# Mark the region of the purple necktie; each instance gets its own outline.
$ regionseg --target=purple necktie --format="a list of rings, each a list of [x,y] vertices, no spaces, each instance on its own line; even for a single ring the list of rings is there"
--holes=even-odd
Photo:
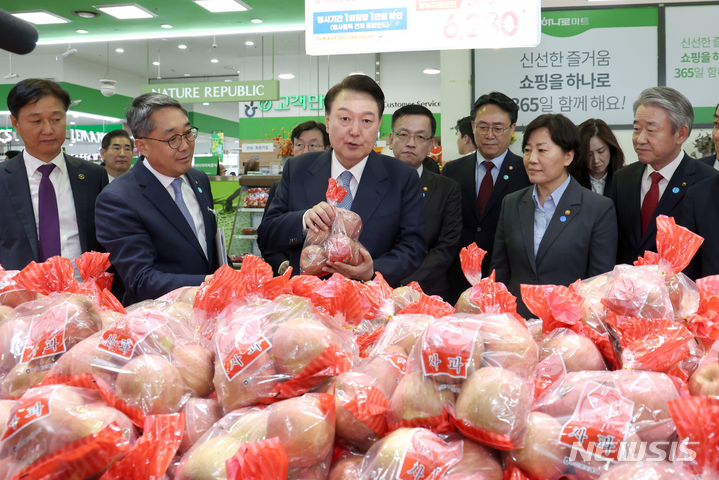
[[[43,175],[39,185],[38,206],[38,223],[40,256],[40,260],[43,261],[53,256],[61,255],[60,228],[57,201],[54,188],[49,177],[56,164],[49,163],[38,167],[38,171]]]

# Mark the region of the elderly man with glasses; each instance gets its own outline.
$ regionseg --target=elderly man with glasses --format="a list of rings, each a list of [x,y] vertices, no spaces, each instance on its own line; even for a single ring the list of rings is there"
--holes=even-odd
[[[148,93],[135,98],[126,113],[127,123],[133,134],[140,156],[134,167],[126,174],[113,181],[98,197],[96,205],[97,238],[110,253],[110,258],[125,284],[123,303],[127,305],[162,295],[181,286],[198,286],[219,267],[226,252],[217,252],[217,226],[209,180],[205,174],[191,166],[198,129],[190,124],[187,113],[177,101],[168,96],[156,93]]]

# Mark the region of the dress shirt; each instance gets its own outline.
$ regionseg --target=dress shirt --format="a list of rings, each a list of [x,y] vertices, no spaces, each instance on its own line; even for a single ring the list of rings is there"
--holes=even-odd
[[[544,205],[540,205],[536,184],[533,188],[532,198],[535,204],[534,227],[534,250],[535,258],[542,239],[551,220],[555,212],[557,206],[566,189],[570,182],[570,175],[566,180],[545,199]]]
[[[482,180],[486,174],[486,169],[482,163],[487,160],[480,153],[478,149],[476,152],[475,179],[475,196],[478,196]],[[505,158],[508,150],[507,150],[500,155],[490,160],[495,166],[491,171],[493,184],[496,184],[500,169]]]
[[[419,177],[421,178],[423,171],[423,166],[421,163],[420,165],[416,170],[418,174]]]
[[[67,167],[63,153],[61,151],[50,163],[56,164],[49,177],[55,191],[57,201],[60,231],[61,255],[73,261],[82,254],[75,204]],[[39,223],[39,188],[42,175],[37,169],[46,163],[32,156],[26,150],[22,152],[24,158],[37,230]]]
[[[679,155],[663,168],[656,171],[661,174],[663,178],[658,183],[659,195],[658,199],[660,200],[670,180],[684,157],[684,152],[680,150]],[[651,187],[652,181],[649,175],[655,171],[650,165],[646,165],[642,176],[640,192],[640,206],[642,203],[645,196]]]
[[[592,191],[598,194],[603,195],[605,190],[606,182],[609,173],[605,173],[600,179],[597,179],[590,174],[589,177]]]
[[[182,180],[182,186],[181,188],[183,199],[190,213],[196,230],[199,243],[207,258],[207,242],[205,230],[204,221],[198,200],[195,195],[194,191],[189,184],[189,180],[186,175],[179,176]],[[158,180],[167,191],[171,198],[175,200],[174,190],[171,185],[175,178],[160,173],[151,166],[147,158],[143,160],[145,166]]]
[[[107,175],[108,179],[108,183],[110,183],[115,179],[117,178],[115,177],[114,177],[108,173]]]
[[[356,196],[356,195],[363,171],[367,163],[368,155],[361,160],[361,161],[351,168],[349,170],[353,177],[350,183],[350,190],[353,200]],[[332,150],[331,171],[331,177],[335,179],[341,186],[342,182],[340,176],[346,169],[339,161],[334,150]]]

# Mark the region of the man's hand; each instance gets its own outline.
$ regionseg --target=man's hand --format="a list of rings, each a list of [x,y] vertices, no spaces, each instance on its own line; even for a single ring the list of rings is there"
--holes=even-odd
[[[307,228],[317,234],[321,230],[330,230],[335,216],[334,208],[326,202],[323,201],[317,204],[306,212],[305,217],[305,223]]]
[[[372,279],[374,275],[373,260],[369,252],[363,247],[359,250],[361,262],[356,266],[340,262],[335,262],[327,261],[323,271],[330,273],[338,273],[348,278],[356,280],[368,281]]]

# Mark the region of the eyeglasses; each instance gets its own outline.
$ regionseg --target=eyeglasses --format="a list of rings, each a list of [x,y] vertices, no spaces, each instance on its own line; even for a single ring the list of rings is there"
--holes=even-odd
[[[399,142],[404,143],[408,142],[410,139],[414,139],[418,143],[424,143],[432,139],[432,137],[427,135],[419,134],[414,135],[404,132],[393,132],[394,136],[398,139]]]
[[[169,147],[176,150],[179,149],[182,143],[183,136],[188,143],[194,143],[198,135],[199,131],[198,127],[192,127],[186,132],[181,134],[177,134],[173,135],[168,139],[164,140],[147,137],[138,137],[135,139],[145,139],[157,141],[167,143]]]
[[[293,148],[295,153],[298,152],[302,151],[315,152],[324,150],[324,145],[315,144],[311,144],[307,145],[300,143],[296,143]]]
[[[508,126],[496,125],[491,126],[487,124],[481,123],[476,125],[475,126],[475,130],[483,135],[487,135],[491,131],[494,135],[498,136],[502,134],[512,126]]]

